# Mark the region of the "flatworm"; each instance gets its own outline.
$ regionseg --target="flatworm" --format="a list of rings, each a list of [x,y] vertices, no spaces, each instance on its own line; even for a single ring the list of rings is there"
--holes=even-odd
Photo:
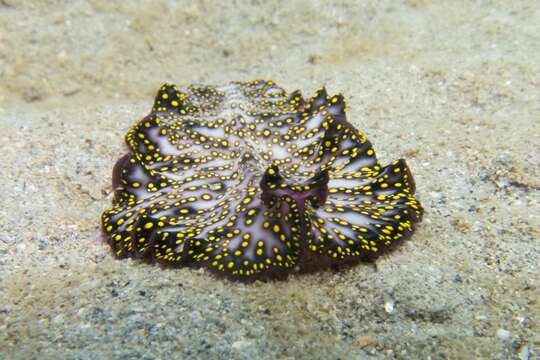
[[[307,102],[298,90],[290,94],[271,81],[256,80],[249,82],[234,82],[221,86],[192,85],[183,90],[166,83],[159,90],[151,113],[133,126],[125,136],[129,151],[115,165],[113,171],[114,205],[102,214],[103,231],[115,255],[120,258],[133,257],[172,266],[203,265],[235,277],[248,278],[286,272],[306,264],[333,264],[355,259],[374,258],[412,234],[423,213],[422,207],[414,197],[415,185],[411,173],[403,159],[381,166],[368,139],[347,121],[344,98],[340,95],[330,96],[323,87]]]

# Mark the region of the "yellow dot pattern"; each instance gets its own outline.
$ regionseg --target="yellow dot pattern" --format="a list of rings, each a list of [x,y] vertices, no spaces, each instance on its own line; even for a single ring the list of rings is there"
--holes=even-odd
[[[102,214],[103,230],[116,256],[142,258],[169,265],[185,265],[198,264],[239,277],[250,277],[289,269],[297,265],[303,252],[311,252],[338,260],[350,257],[376,256],[411,234],[422,215],[422,208],[414,196],[414,181],[404,159],[383,166],[379,163],[370,142],[346,120],[345,102],[341,95],[329,96],[323,87],[308,101],[297,91],[290,94],[271,81],[256,80],[248,82],[235,82],[220,86],[193,85],[183,90],[166,83],[159,90],[151,113],[133,126],[125,136],[129,151],[113,168],[114,205]]]

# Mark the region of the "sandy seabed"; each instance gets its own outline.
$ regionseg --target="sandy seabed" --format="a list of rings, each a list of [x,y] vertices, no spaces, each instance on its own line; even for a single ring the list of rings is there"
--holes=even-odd
[[[254,1],[223,2],[0,0],[0,147],[2,156],[0,202],[0,359],[134,359],[522,359],[537,359],[540,349],[540,7],[537,1]],[[417,180],[417,195],[427,212],[415,235],[395,251],[372,264],[363,264],[338,272],[328,270],[310,274],[294,274],[286,281],[245,284],[219,279],[200,269],[166,270],[129,260],[119,262],[99,239],[100,214],[111,202],[110,174],[113,163],[123,152],[123,133],[150,110],[154,92],[166,80],[184,86],[194,82],[215,84],[259,78],[272,79],[290,90],[299,88],[308,95],[324,84],[331,93],[343,92],[349,104],[349,119],[369,137],[383,163],[405,157]]]

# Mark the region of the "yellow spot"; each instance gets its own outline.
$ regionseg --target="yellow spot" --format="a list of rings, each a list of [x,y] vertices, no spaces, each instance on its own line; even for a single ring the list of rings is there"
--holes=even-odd
[[[144,227],[146,229],[151,229],[153,227],[153,223],[149,222],[145,224]]]

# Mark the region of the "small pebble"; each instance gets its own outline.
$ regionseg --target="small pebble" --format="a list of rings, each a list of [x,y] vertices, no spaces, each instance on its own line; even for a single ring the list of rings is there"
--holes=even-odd
[[[511,333],[507,330],[501,328],[497,330],[496,334],[501,340],[506,341],[510,339],[511,335]]]
[[[389,302],[385,302],[384,307],[385,311],[390,314],[394,312],[394,304],[395,303],[387,301]]]
[[[9,237],[7,234],[0,234],[0,241],[5,243],[6,244],[10,244],[14,242],[14,239]]]
[[[252,346],[253,344],[253,342],[248,340],[241,340],[237,341],[232,344],[232,348],[236,350],[243,350]]]
[[[359,347],[363,349],[364,348],[375,343],[375,339],[373,337],[369,336],[360,336],[357,340]]]
[[[499,155],[498,159],[503,163],[507,164],[511,162],[512,162],[513,159],[512,154],[508,153],[503,153]]]
[[[25,252],[27,247],[26,244],[22,243],[21,243],[16,246],[16,248],[17,252],[22,253],[24,253]]]

